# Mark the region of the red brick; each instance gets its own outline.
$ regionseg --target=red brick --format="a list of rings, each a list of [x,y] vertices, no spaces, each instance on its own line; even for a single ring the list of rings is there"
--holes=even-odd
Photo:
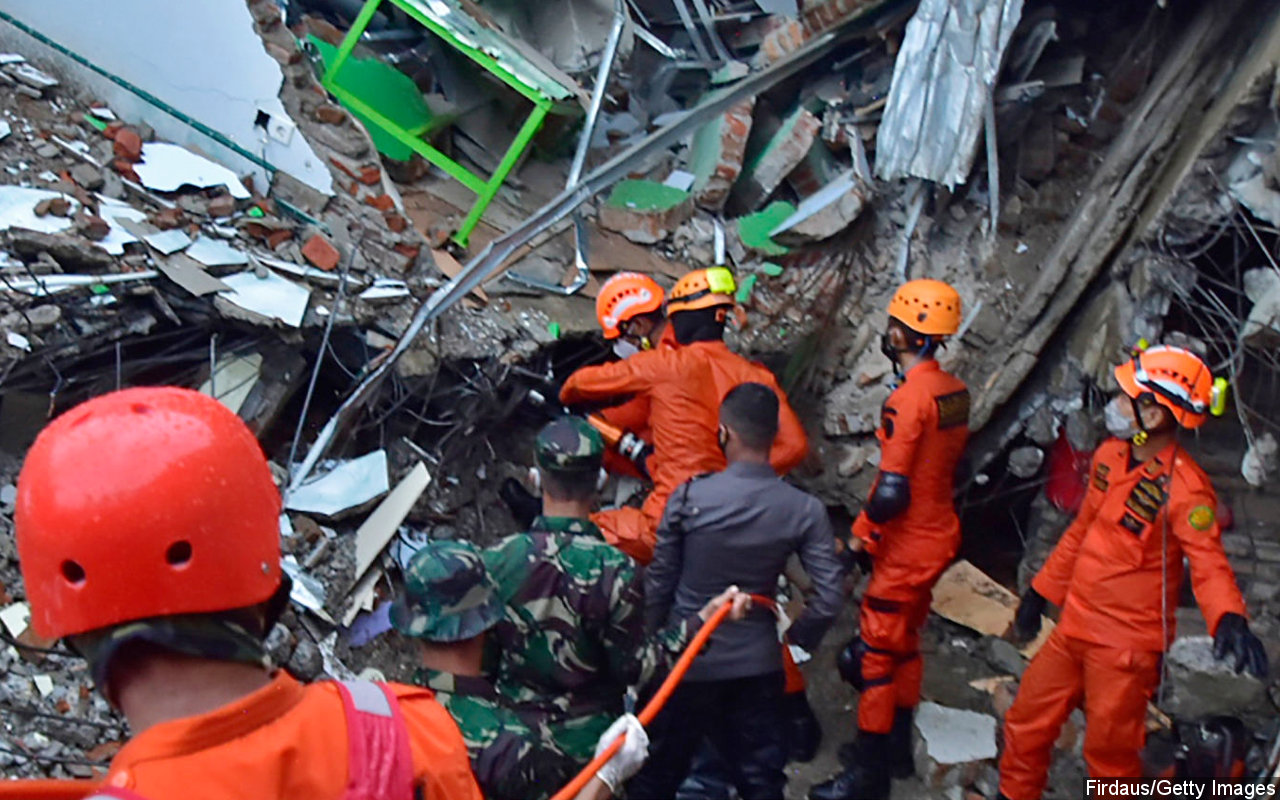
[[[182,211],[176,208],[164,208],[150,218],[151,223],[162,230],[168,230],[177,228],[182,226],[185,221],[185,217]]]
[[[236,209],[235,199],[228,194],[219,194],[210,201],[207,208],[209,215],[215,217],[227,217],[232,215]]]
[[[390,213],[385,215],[385,221],[389,229],[396,233],[401,233],[407,228],[407,221],[402,215],[395,213]]]
[[[138,184],[139,180],[137,175],[133,168],[132,163],[124,159],[116,159],[113,163],[113,168],[123,177]]]
[[[339,252],[329,240],[321,234],[314,234],[304,245],[301,251],[303,256],[312,264],[318,268],[328,271],[334,270],[338,265],[340,258]]]
[[[331,156],[330,161],[332,165],[349,177],[353,179],[359,179],[359,175],[353,170],[343,161],[336,157]]]
[[[276,250],[279,246],[293,237],[293,233],[288,230],[276,230],[267,235],[265,238],[267,244],[272,250]]]
[[[114,139],[114,153],[117,158],[132,163],[141,162],[143,141],[137,132],[131,128],[125,127],[118,131]]]
[[[380,183],[382,179],[382,173],[380,168],[373,165],[362,167],[360,174],[357,178],[359,181],[367,185],[374,185]]]
[[[369,205],[381,211],[386,212],[390,211],[395,208],[394,200],[389,195],[381,194],[376,196],[370,195],[365,197],[364,202]]]
[[[394,251],[404,256],[411,262],[417,259],[420,253],[420,246],[416,245],[408,245],[403,243],[395,245]]]
[[[242,225],[242,230],[249,235],[257,239],[266,240],[272,234],[273,230],[260,223],[254,222],[247,222]]]
[[[99,216],[83,213],[77,216],[76,227],[80,234],[91,241],[102,241],[110,232],[110,224]]]
[[[329,104],[325,104],[317,107],[313,113],[314,118],[318,121],[324,123],[338,125],[342,124],[346,121],[347,115],[341,108]]]

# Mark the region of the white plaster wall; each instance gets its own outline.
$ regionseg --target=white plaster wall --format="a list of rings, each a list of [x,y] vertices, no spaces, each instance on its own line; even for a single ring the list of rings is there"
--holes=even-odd
[[[332,193],[332,179],[325,163],[295,129],[287,144],[270,137],[254,124],[260,110],[277,120],[290,120],[278,96],[284,78],[279,65],[266,53],[244,0],[2,0],[6,13],[102,68],[143,89],[319,191]],[[126,122],[146,121],[164,139],[196,147],[240,174],[254,174],[260,189],[268,185],[265,171],[126,89],[42,45],[11,26],[0,22],[0,45],[46,64],[51,63],[63,74],[108,103]]]

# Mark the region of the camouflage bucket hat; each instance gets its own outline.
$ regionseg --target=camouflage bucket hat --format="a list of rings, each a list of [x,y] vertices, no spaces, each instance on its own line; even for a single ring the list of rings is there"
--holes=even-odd
[[[484,566],[480,553],[470,543],[448,540],[430,541],[414,556],[406,570],[404,592],[394,600],[390,613],[391,621],[396,630],[405,635],[435,642],[455,642],[475,637],[493,626],[502,616],[502,603],[496,592],[496,585]]]
[[[554,472],[595,472],[601,467],[604,451],[604,444],[599,432],[580,416],[566,416],[555,420],[543,427],[535,440],[535,461],[539,467]]]

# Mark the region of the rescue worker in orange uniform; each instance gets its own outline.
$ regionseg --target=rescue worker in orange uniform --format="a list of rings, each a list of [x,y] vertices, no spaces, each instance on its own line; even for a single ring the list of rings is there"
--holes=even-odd
[[[1213,636],[1215,657],[1231,656],[1237,673],[1244,669],[1264,679],[1267,673],[1266,651],[1247,625],[1245,606],[1220,540],[1215,494],[1207,476],[1177,441],[1179,428],[1195,429],[1204,423],[1213,401],[1213,377],[1201,358],[1178,347],[1156,346],[1138,354],[1114,370],[1121,391],[1105,411],[1112,436],[1093,455],[1089,486],[1081,509],[1022,598],[1015,619],[1014,638],[1026,641],[1037,635],[1046,601],[1061,607],[1061,621],[1029,665],[1004,724],[1004,750],[1000,763],[1000,795],[1013,800],[1037,800],[1045,787],[1052,747],[1068,714],[1082,702],[1087,720],[1083,753],[1091,776],[1103,778],[1141,777],[1146,705],[1159,683],[1161,656],[1173,639],[1185,557],[1191,564],[1193,590]]]
[[[953,503],[953,478],[968,437],[969,395],[964,382],[942,370],[933,354],[958,329],[961,319],[961,298],[954,288],[938,280],[913,280],[900,287],[889,304],[889,322],[881,344],[902,380],[884,404],[878,437],[881,447],[880,469],[866,504],[852,526],[851,548],[868,556],[872,574],[861,605],[859,635],[839,657],[840,673],[860,691],[856,739],[840,751],[846,770],[810,790],[810,800],[877,800],[889,797],[890,777],[905,777],[913,772],[910,739],[914,710],[920,699],[922,667],[919,651],[919,631],[928,614],[933,585],[955,556],[960,542],[960,524]]]
[[[723,339],[724,325],[734,303],[735,285],[731,273],[722,266],[690,272],[673,287],[667,307],[668,323],[679,347],[650,349],[613,363],[582,368],[569,377],[561,390],[560,401],[567,405],[609,405],[637,397],[648,400],[653,452],[647,461],[654,488],[640,509],[625,507],[598,512],[591,518],[602,530],[606,540],[645,565],[651,560],[659,522],[669,496],[680,484],[696,475],[723,470],[726,462],[717,440],[719,404],[731,388],[745,382],[764,383],[778,393],[780,404],[779,436],[771,454],[771,464],[782,475],[798,465],[807,454],[807,439],[802,426],[770,371],[730,351]]]
[[[126,718],[134,737],[117,753],[96,796],[154,800],[224,800],[229,797],[280,798],[481,800],[461,734],[428,689],[363,681],[300,684],[284,671],[269,672],[262,639],[288,601],[290,583],[281,571],[278,520],[282,503],[259,445],[244,423],[218,401],[190,390],[166,387],[129,389],[99,397],[70,410],[47,426],[29,451],[19,478],[15,525],[19,558],[35,631],[47,638],[61,638],[86,658],[97,687]]]
[[[634,272],[618,272],[602,285],[596,301],[596,313],[604,339],[614,342],[613,351],[622,361],[641,352],[656,349],[674,349],[678,347],[672,326],[668,325],[664,308],[665,292],[652,277]],[[598,413],[606,422],[647,442],[651,441],[648,396],[637,395],[620,404],[601,409]],[[633,461],[611,448],[606,450],[604,465],[608,472],[639,478],[647,477]]]

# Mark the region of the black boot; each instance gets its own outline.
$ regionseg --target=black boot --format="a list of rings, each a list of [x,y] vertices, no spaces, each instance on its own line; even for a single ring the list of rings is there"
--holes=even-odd
[[[517,480],[513,478],[507,478],[502,484],[499,491],[499,496],[508,507],[516,521],[523,531],[531,527],[534,520],[541,512],[542,508],[541,499],[533,495]]]
[[[912,743],[912,735],[914,708],[906,708],[898,707],[895,712],[893,727],[889,736],[889,763],[891,776],[896,779],[903,779],[913,776],[915,772]]]
[[[889,765],[889,734],[872,734],[860,731],[852,747],[853,763],[842,772],[827,781],[812,787],[808,796],[809,800],[888,800],[891,787]]]
[[[814,759],[821,744],[823,732],[819,722],[808,701],[804,691],[783,694],[783,715],[788,756],[789,761],[805,763]]]
[[[889,735],[889,767],[892,778],[904,779],[913,776],[915,771],[912,750],[912,732],[914,708],[898,708],[895,712],[893,727]],[[857,741],[845,743],[839,748],[838,755],[843,767],[854,767],[859,759]]]

